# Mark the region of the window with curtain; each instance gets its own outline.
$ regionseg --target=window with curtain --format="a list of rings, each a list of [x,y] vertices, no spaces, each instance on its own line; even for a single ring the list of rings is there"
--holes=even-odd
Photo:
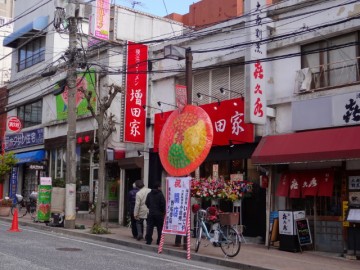
[[[327,38],[324,36],[322,40],[314,43],[305,45],[301,47],[302,55],[302,68],[310,68],[312,77],[311,85],[311,89],[343,85],[355,82],[359,80],[358,59],[358,45],[353,45],[349,46],[348,44],[354,43],[359,40],[358,32],[335,37]],[[336,49],[330,49],[336,47]]]

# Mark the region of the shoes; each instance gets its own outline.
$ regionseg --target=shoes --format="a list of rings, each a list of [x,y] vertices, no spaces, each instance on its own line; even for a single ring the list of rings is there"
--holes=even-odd
[[[143,239],[143,237],[142,236],[138,236],[136,239],[139,241]]]
[[[185,244],[183,244],[183,250],[187,250],[187,245]]]
[[[180,247],[182,245],[180,243],[176,243],[172,246],[176,247]]]
[[[151,245],[151,242],[146,242],[147,245]]]

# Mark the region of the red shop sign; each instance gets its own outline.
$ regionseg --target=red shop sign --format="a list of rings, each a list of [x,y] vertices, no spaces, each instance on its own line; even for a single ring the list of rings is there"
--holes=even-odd
[[[244,143],[250,143],[254,142],[254,124],[244,123],[244,100],[240,98],[222,101],[221,100],[220,106],[216,103],[201,105],[200,107],[204,109],[208,114],[212,122],[214,135],[213,140],[213,145],[219,146],[228,145],[230,140],[235,144]],[[160,133],[167,119],[171,112],[160,113],[155,114],[154,143],[154,151],[158,151]]]
[[[10,131],[15,132],[20,132],[22,128],[22,125],[20,119],[14,116],[10,117],[8,117],[7,122],[7,127]]]
[[[141,107],[146,104],[147,96],[147,71],[148,49],[147,45],[137,44],[132,42],[128,42],[127,64],[126,87],[125,112],[124,131],[124,140],[128,142],[141,143],[145,142],[146,111]]]

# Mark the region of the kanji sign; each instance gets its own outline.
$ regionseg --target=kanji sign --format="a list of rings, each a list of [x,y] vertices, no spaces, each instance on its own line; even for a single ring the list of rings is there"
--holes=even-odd
[[[246,10],[250,13],[248,24],[248,31],[250,38],[256,42],[248,49],[246,56],[246,61],[251,63],[246,65],[246,83],[245,100],[246,102],[245,119],[246,123],[265,124],[266,120],[266,83],[265,74],[266,72],[265,63],[260,60],[267,56],[267,48],[263,39],[266,38],[266,25],[263,21],[266,15],[263,11],[266,6],[266,0],[259,0],[257,1],[246,1],[247,8]]]
[[[128,42],[127,64],[126,89],[126,97],[124,131],[124,140],[128,142],[141,143],[145,143],[145,135],[146,113],[142,106],[146,105],[147,95],[147,69],[148,49],[146,45],[138,44],[132,42]]]
[[[201,105],[200,107],[204,109],[208,114],[212,123],[214,136],[213,139],[213,145],[229,145],[229,140],[231,140],[235,143],[250,143],[254,142],[254,125],[252,124],[245,123],[244,118],[244,100],[241,98],[221,101],[221,105],[215,107],[216,103]],[[154,150],[158,151],[159,140],[161,131],[167,119],[171,113],[171,111],[162,113],[155,114],[154,143]]]
[[[22,126],[21,122],[19,118],[14,116],[10,116],[12,117],[8,117],[7,122],[7,126],[8,130],[9,130],[13,132],[20,132],[22,128]]]
[[[163,233],[168,234],[187,235],[187,222],[189,218],[190,212],[190,189],[191,177],[166,177],[166,211],[165,222],[163,228]]]

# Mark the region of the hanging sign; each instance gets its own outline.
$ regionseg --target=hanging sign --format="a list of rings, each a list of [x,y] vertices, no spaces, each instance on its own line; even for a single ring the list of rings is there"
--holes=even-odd
[[[147,45],[137,44],[132,42],[128,42],[127,63],[126,88],[125,109],[124,134],[124,139],[126,142],[141,143],[145,142],[146,111],[144,110],[143,105],[146,105],[147,95],[147,71],[148,49]]]

